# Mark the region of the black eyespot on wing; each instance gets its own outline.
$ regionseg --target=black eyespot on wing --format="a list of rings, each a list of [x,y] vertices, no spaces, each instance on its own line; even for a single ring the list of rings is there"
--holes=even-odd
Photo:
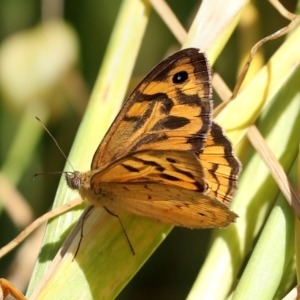
[[[185,71],[181,71],[177,73],[173,76],[172,80],[174,84],[180,84],[184,82],[188,79],[188,73]]]

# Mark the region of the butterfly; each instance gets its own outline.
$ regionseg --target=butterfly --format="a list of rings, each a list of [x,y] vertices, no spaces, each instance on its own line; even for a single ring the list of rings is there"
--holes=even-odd
[[[82,198],[96,207],[102,206],[112,211],[121,209],[129,213],[171,225],[195,228],[225,227],[234,222],[237,215],[228,207],[237,188],[241,164],[234,154],[232,145],[225,135],[221,127],[212,120],[213,106],[210,67],[204,53],[195,48],[188,48],[175,53],[158,64],[137,86],[127,100],[95,152],[91,166],[91,170],[83,173],[78,171],[66,173],[67,184],[71,189],[78,190]]]

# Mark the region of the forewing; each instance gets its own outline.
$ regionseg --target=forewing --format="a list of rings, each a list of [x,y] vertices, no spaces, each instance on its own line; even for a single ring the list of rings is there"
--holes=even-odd
[[[212,104],[211,100],[211,78],[208,63],[204,54],[193,48],[188,48],[175,53],[156,66],[135,89],[116,118],[97,150],[92,161],[91,169],[104,168],[113,161],[130,153],[145,149],[152,149],[165,150],[174,149],[198,151],[203,150],[206,134],[211,125]]]
[[[207,195],[217,199],[227,205],[229,205],[237,188],[238,179],[241,169],[241,164],[237,157],[233,154],[233,148],[231,143],[225,135],[221,127],[213,122],[212,126],[207,135],[206,145],[199,155],[200,160],[205,173],[205,175],[207,186]]]
[[[180,226],[194,228],[226,227],[236,220],[237,215],[233,212],[225,205],[217,200],[195,191],[185,189],[175,186],[165,185],[157,183],[104,183],[101,188],[105,195],[114,201],[107,201],[109,209],[117,213],[119,209],[132,214],[175,226]]]

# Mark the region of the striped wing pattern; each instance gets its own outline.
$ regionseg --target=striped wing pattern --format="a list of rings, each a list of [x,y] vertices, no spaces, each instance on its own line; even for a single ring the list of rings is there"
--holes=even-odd
[[[186,49],[172,55],[153,69],[137,87],[133,92],[116,118],[94,155],[91,169],[102,169],[117,159],[135,151],[147,149],[168,150],[172,149],[189,150],[196,150],[203,149],[207,132],[211,126],[212,105],[211,96],[211,80],[206,57],[196,49]]]
[[[136,88],[128,99],[100,144],[92,160],[91,171],[83,173],[77,172],[67,174],[67,181],[70,187],[78,190],[83,198],[95,206],[105,206],[114,211],[121,209],[130,213],[169,224],[193,228],[224,227],[233,222],[237,216],[228,206],[235,192],[241,167],[239,160],[234,155],[231,143],[226,137],[221,127],[212,121],[212,94],[210,69],[205,55],[194,48],[188,48],[175,53],[156,66]]]

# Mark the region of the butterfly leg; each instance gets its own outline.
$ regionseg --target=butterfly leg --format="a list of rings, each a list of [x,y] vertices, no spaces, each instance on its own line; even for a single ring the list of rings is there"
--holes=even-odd
[[[84,223],[87,218],[90,214],[90,213],[94,208],[94,206],[90,205],[84,213],[84,214],[81,219],[80,221],[81,223],[80,237],[77,248],[76,250],[73,258],[72,260],[73,262],[77,255],[78,254],[81,243],[84,236],[83,231],[84,227]]]
[[[131,242],[130,241],[124,226],[119,216],[116,214],[110,211],[107,207],[103,206],[106,211],[111,215],[117,218],[118,219],[125,236],[127,240],[133,255],[135,255],[135,252]]]

